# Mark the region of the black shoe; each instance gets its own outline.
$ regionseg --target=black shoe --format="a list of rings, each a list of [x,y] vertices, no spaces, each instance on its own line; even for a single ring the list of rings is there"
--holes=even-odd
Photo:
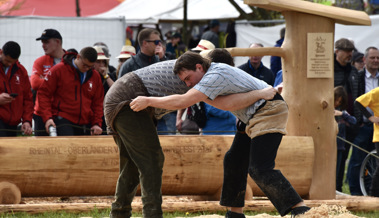
[[[310,210],[312,208],[305,206],[299,206],[301,207],[296,207],[292,209],[291,214],[291,218],[293,218],[297,216],[298,215],[303,214]]]
[[[244,214],[234,212],[230,211],[228,211],[225,216],[227,218],[246,218]]]

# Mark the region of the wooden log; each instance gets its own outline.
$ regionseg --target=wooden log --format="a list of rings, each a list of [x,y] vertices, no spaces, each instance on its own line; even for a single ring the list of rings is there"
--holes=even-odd
[[[75,213],[88,212],[95,209],[98,210],[108,210],[112,204],[108,203],[49,203],[47,204],[30,204],[8,205],[0,205],[0,213],[8,213],[25,212],[30,214],[34,214],[48,212],[56,212],[63,211],[71,213]],[[306,204],[311,207],[317,207],[323,205],[337,205],[346,207],[350,211],[354,212],[361,211],[365,212],[376,211],[378,208],[379,202],[379,198],[368,197],[364,198],[356,198],[337,200],[305,200]],[[218,201],[199,201],[191,202],[169,201],[164,201],[162,205],[163,212],[175,212],[179,211],[184,212],[209,212],[226,211],[226,208],[220,205]],[[265,212],[277,211],[269,200],[251,200],[249,201],[245,201],[244,211]],[[142,201],[132,202],[133,211],[135,212],[142,211]]]
[[[119,171],[118,150],[111,136],[99,136],[97,137],[37,137],[5,138],[0,141],[0,153],[2,157],[0,161],[0,181],[8,181],[17,185],[24,197],[61,196],[92,196],[113,195]],[[201,195],[212,196],[208,199],[218,200],[223,181],[223,159],[233,140],[233,136],[181,136],[160,136],[161,145],[165,155],[165,162],[163,172],[162,194],[167,195]],[[294,186],[298,193],[303,196],[308,194],[312,178],[312,173],[314,154],[313,140],[309,137],[294,137],[284,137],[278,152],[277,166]],[[248,185],[253,189],[247,191],[247,197],[251,199],[251,192],[255,195],[264,195],[250,179]]]
[[[5,182],[0,182],[0,204],[19,204],[21,201],[21,192],[19,188],[14,184],[4,181]]]

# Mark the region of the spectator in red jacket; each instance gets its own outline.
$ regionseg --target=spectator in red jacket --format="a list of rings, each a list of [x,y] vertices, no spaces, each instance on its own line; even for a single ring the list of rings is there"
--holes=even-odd
[[[65,52],[62,47],[62,36],[57,30],[53,29],[45,29],[39,38],[35,39],[38,41],[41,40],[42,45],[45,55],[38,58],[34,61],[32,72],[30,79],[31,84],[33,91],[34,98],[38,98],[37,93],[39,88],[42,84],[47,73],[52,67],[60,62]],[[38,107],[38,101],[35,101],[34,112],[33,117],[34,121],[35,135],[38,136],[48,136],[47,132],[44,131],[45,127],[41,117],[41,114],[37,114]]]
[[[21,49],[18,43],[9,40],[0,50],[0,130],[0,137],[17,136],[17,127],[20,122],[22,122],[21,129],[25,135],[30,135],[32,132],[32,123],[33,105],[31,87],[26,69],[17,61],[21,53]]]
[[[99,72],[92,69],[97,59],[97,53],[95,49],[91,47],[86,47],[81,50],[79,54],[73,53],[68,53],[64,55],[62,61],[50,69],[47,74],[43,83],[39,89],[38,94],[38,101],[39,107],[37,112],[41,115],[47,132],[49,132],[49,127],[52,126],[56,127],[58,136],[77,135],[98,135],[102,133],[103,100],[104,96],[104,91]]]

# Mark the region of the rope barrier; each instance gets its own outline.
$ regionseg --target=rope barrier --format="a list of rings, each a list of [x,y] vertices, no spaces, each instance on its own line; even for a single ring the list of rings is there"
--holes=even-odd
[[[354,144],[355,143],[350,143],[352,142],[348,141],[345,139],[339,136],[337,136],[337,139],[339,139],[345,142],[346,143],[347,143],[356,148],[370,155],[371,155],[376,158],[379,159],[379,156],[376,155],[372,153],[371,152],[364,149],[359,146]]]
[[[202,131],[157,131],[159,135],[159,133],[171,133],[175,134],[180,133],[192,134],[207,133],[227,133],[234,134],[237,132],[235,131],[217,131],[219,130],[206,131],[200,130]],[[74,128],[87,130],[90,131],[91,129],[84,126],[80,126],[71,124],[60,124],[62,125],[57,125],[56,128],[62,127],[65,126],[70,126]],[[4,131],[21,133],[24,132],[20,130],[6,129],[0,129],[0,131]],[[47,132],[44,130],[33,130],[33,133],[38,132]],[[106,133],[106,131],[101,131],[104,133]]]

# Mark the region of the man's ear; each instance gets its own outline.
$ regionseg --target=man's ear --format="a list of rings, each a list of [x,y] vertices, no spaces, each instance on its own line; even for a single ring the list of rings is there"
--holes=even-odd
[[[200,64],[196,64],[196,70],[199,70],[203,72],[204,70],[203,71],[203,66]]]

